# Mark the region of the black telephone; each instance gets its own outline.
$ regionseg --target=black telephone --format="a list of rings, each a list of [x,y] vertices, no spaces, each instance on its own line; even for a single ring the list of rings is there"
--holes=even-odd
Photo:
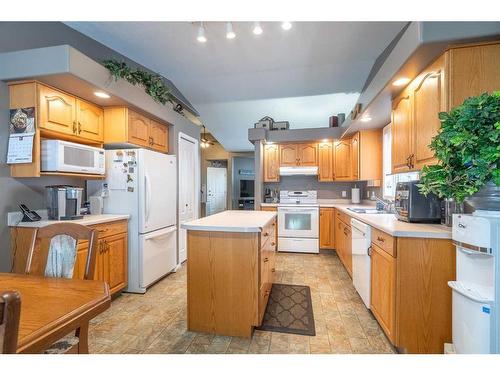
[[[26,205],[22,204],[19,205],[19,206],[23,214],[22,222],[30,222],[39,221],[41,220],[41,216],[37,213],[36,212],[29,209]]]

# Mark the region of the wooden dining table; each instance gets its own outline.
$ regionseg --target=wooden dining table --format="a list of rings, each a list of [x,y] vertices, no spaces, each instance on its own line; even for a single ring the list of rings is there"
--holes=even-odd
[[[86,335],[89,321],[110,307],[111,300],[108,284],[101,281],[75,279],[47,278],[8,273],[0,273],[0,291],[14,290],[19,292],[21,297],[21,309],[17,353],[40,353],[65,336],[80,327],[85,327],[84,335],[80,338],[79,353],[88,353],[88,345]]]

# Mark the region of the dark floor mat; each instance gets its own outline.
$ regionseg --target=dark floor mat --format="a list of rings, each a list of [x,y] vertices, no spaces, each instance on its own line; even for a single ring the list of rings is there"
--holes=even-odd
[[[256,328],[260,330],[315,336],[315,328],[311,297],[310,288],[307,286],[280,284],[273,284],[271,292],[263,320],[262,325]]]

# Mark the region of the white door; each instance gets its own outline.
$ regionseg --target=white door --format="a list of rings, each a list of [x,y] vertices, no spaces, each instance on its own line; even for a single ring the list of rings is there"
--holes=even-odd
[[[145,234],[139,235],[140,261],[141,266],[140,273],[140,287],[145,288],[168,273],[174,270],[177,264],[176,243],[176,226],[169,227]]]
[[[192,141],[181,136],[179,139],[179,147],[178,151],[179,159],[179,224],[196,219],[198,215],[196,194],[198,194],[197,186],[197,172],[199,175],[199,165],[196,159],[198,156],[198,146],[196,141]],[[187,259],[187,231],[184,229],[179,229],[179,264]]]
[[[220,212],[225,211],[227,207],[227,168],[221,168],[207,167],[207,199],[206,203],[207,211],[206,215],[208,216]]]
[[[176,223],[176,206],[175,202],[176,192],[176,158],[172,155],[167,155],[157,152],[141,149],[139,152],[139,203],[139,233],[146,233],[177,224]]]

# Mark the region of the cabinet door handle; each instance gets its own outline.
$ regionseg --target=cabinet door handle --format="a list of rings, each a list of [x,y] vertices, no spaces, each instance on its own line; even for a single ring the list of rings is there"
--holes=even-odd
[[[275,242],[271,242],[271,246],[275,247],[274,246],[277,244]]]
[[[76,121],[73,121],[73,133],[77,133],[77,128]]]
[[[268,232],[264,232],[263,235],[264,236],[266,237],[270,234]]]
[[[82,133],[81,132],[81,124],[78,120],[78,134]]]
[[[266,256],[263,260],[264,263],[268,262],[269,260],[268,256],[267,258]]]
[[[271,271],[272,272],[274,273],[275,272],[275,268],[272,268]]]
[[[379,236],[377,237],[377,241],[381,242],[385,242],[384,238],[383,238]]]

